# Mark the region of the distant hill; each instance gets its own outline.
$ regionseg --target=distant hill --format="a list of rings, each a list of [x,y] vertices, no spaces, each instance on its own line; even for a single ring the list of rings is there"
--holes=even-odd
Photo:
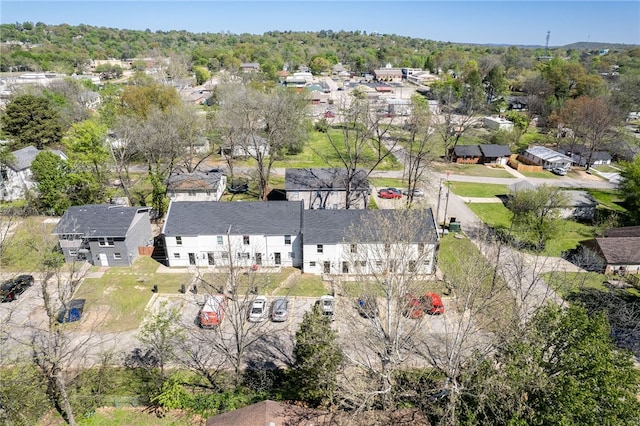
[[[575,42],[561,47],[566,49],[585,50],[616,49],[614,50],[626,49],[636,47],[640,47],[640,45],[632,44],[613,43],[599,42]]]

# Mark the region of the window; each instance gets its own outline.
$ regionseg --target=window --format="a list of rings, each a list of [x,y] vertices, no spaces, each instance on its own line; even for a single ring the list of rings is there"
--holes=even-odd
[[[173,256],[175,259],[180,259],[180,253],[174,253]]]
[[[323,246],[322,244],[318,244],[317,247],[317,253],[323,253]]]
[[[353,253],[357,253],[357,244],[351,244],[350,247],[350,252]]]
[[[381,267],[383,266],[383,261],[381,260],[377,260],[376,263],[376,267],[380,268]]]
[[[385,244],[384,247],[385,253],[389,254],[391,249],[391,245],[389,244]]]
[[[99,246],[113,246],[114,244],[114,239],[112,238],[100,238],[99,241]]]
[[[418,243],[418,253],[423,253],[425,249],[425,244],[423,243]]]
[[[121,260],[122,258],[121,253],[114,253],[113,256],[114,260]]]
[[[316,263],[315,261],[311,261],[310,263],[309,261],[309,266],[312,267],[316,267]]]
[[[238,258],[241,259],[250,259],[250,253],[246,252],[238,252],[237,255]]]
[[[217,236],[217,245],[223,245],[223,237],[221,236]]]
[[[196,195],[196,192],[192,190],[188,191],[188,196],[192,196],[191,197]]]
[[[69,250],[68,254],[72,257],[76,257],[78,253],[77,250]]]
[[[362,261],[357,261],[355,262],[356,266],[364,268],[365,267],[366,267],[367,262],[364,260],[360,260]]]
[[[291,235],[285,235],[284,237],[284,241],[285,245],[290,245],[291,243]]]
[[[229,259],[229,253],[225,252],[222,252],[221,254],[221,258],[227,260]]]
[[[409,272],[415,272],[417,268],[417,262],[414,260],[410,260],[408,266]]]
[[[176,236],[176,245],[182,245],[182,237],[180,236]]]
[[[244,235],[243,238],[243,244],[248,245],[250,244],[250,239],[248,235]]]

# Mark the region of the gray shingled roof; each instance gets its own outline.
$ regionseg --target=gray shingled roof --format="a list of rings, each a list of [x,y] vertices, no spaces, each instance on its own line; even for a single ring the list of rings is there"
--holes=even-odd
[[[40,151],[36,147],[32,146],[28,146],[12,152],[13,157],[8,163],[9,167],[10,167],[15,171],[20,171],[29,168],[31,164],[37,155]]]
[[[375,223],[377,217],[393,221],[396,216],[400,222],[403,215],[424,215],[419,219],[425,225],[415,230],[413,242],[436,242],[436,232],[431,209],[422,210],[351,210],[335,209],[337,210],[304,210],[304,231],[303,238],[304,244],[334,244],[346,241],[355,233],[359,234],[360,242],[379,242],[380,240],[370,229],[369,223]],[[364,224],[359,233],[358,224]]]
[[[217,190],[222,174],[219,172],[194,172],[192,173],[183,173],[170,175],[167,186],[168,186],[168,190]]]
[[[457,145],[453,150],[454,154],[459,157],[481,157],[482,153],[477,145]]]
[[[85,205],[83,206],[72,206],[66,211],[52,233],[55,235],[68,234],[82,234],[86,237],[125,237],[134,218],[137,212],[149,208],[141,207],[129,207],[114,205]]]
[[[479,147],[484,157],[492,158],[503,157],[507,157],[511,155],[511,151],[508,146],[504,145],[494,144],[480,144]]]
[[[335,168],[287,168],[285,171],[285,190],[290,191],[336,190],[345,191],[347,182],[346,179],[346,170]],[[352,182],[353,190],[368,190],[370,186],[364,170],[358,170]]]
[[[629,226],[625,227],[612,228],[608,229],[604,232],[605,237],[640,237],[640,226]]]
[[[216,202],[212,201],[192,202],[186,202],[172,201],[168,210],[164,227],[163,233],[168,236],[224,235],[228,232],[235,235],[242,234],[277,235],[298,234],[300,229],[302,202],[298,201],[242,202]]]
[[[579,190],[565,190],[564,192],[568,197],[568,202],[570,206],[575,207],[593,207],[597,206],[597,202],[587,191]]]

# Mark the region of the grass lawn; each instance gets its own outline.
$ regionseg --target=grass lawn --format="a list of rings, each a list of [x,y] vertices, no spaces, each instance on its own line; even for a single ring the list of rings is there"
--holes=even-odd
[[[394,178],[385,178],[381,177],[379,178],[370,178],[369,180],[372,185],[376,187],[390,187],[403,188],[407,185],[403,183],[402,179]]]
[[[250,291],[253,287],[257,287],[260,294],[265,295],[270,295],[293,273],[298,270],[294,268],[282,268],[280,272],[262,272],[254,273],[250,272],[244,273],[240,273],[239,278],[238,294],[244,295]],[[228,274],[224,273],[204,273],[202,279],[206,284],[215,289],[221,287],[225,287],[228,279]]]
[[[587,189],[587,190],[594,198],[597,202],[606,208],[609,209],[624,213],[626,213],[626,209],[621,205],[624,201],[624,198],[620,192],[613,190],[609,190]]]
[[[366,277],[362,277],[364,281],[346,281],[341,284],[341,295],[352,298],[356,298],[365,294],[381,298],[385,297],[385,293],[383,290],[383,284],[375,281],[373,282],[367,282]],[[443,295],[447,289],[445,283],[439,280],[426,280],[413,282],[409,285],[415,290],[412,290],[413,293],[422,294],[426,292],[434,292]]]
[[[189,282],[190,276],[186,270],[182,273],[158,273],[154,272],[160,264],[149,258],[139,258],[131,268],[121,267],[110,267],[101,278],[86,278],[74,297],[87,299],[86,314],[91,315],[92,311],[100,317],[97,326],[98,331],[125,331],[137,329],[145,314],[145,307],[153,295],[152,290],[153,285],[158,285],[158,293],[178,293],[181,285]]]
[[[285,160],[274,162],[274,167],[281,168],[285,167],[294,168],[331,167],[343,167],[338,155],[325,133],[315,131],[311,133],[308,142],[301,153],[289,156]],[[402,168],[402,166],[393,155],[389,155],[375,170],[397,170]],[[331,134],[339,147],[344,149],[344,140],[342,130],[332,129]],[[370,146],[364,149],[363,158],[364,163],[376,157],[375,150]]]
[[[328,293],[327,288],[322,281],[321,276],[310,274],[301,274],[291,280],[285,285],[277,289],[273,294],[275,296],[287,296],[318,297]]]
[[[544,251],[538,254],[546,256],[560,257],[563,252],[573,249],[578,246],[579,242],[594,237],[594,228],[590,226],[570,220],[562,220],[559,225],[560,227],[551,240],[548,241]],[[486,224],[495,229],[509,229],[511,221],[511,212],[504,205],[495,203],[488,204],[482,203],[470,203],[466,205]]]
[[[593,166],[592,168],[600,172],[605,173],[615,173],[620,171],[620,169],[615,167],[613,167],[610,165],[599,165],[597,166]]]
[[[553,179],[559,179],[560,177],[548,171],[544,170],[543,170],[539,172],[533,172],[523,171],[519,172],[526,177],[536,178]]]
[[[460,196],[467,197],[491,198],[501,195],[507,195],[509,192],[507,185],[464,182],[449,181],[451,191]]]
[[[41,270],[41,265],[42,257],[56,246],[57,242],[57,237],[50,235],[56,224],[43,222],[48,218],[41,216],[33,216],[24,218],[12,217],[2,217],[0,220],[0,232],[4,232],[4,226],[10,225],[14,227],[13,235],[7,235],[3,243],[4,244],[2,256],[0,259],[0,269],[4,271],[21,272],[35,272]]]
[[[484,165],[472,164],[444,163],[438,162],[433,162],[430,166],[435,171],[441,173],[451,172],[451,174],[471,176],[496,177],[499,178],[514,178],[514,176],[502,168],[496,168],[488,167]]]
[[[548,285],[564,299],[572,293],[585,288],[591,288],[603,291],[608,291],[607,286],[602,283],[608,279],[604,274],[593,272],[566,272],[560,271],[558,272],[550,272],[541,274],[541,276]]]
[[[444,237],[441,241],[438,259],[438,264],[444,276],[452,281],[453,291],[459,299],[465,300],[467,293],[476,298],[475,303],[478,307],[473,312],[480,326],[485,329],[494,332],[502,330],[509,325],[513,318],[515,303],[511,293],[500,277],[495,281],[499,284],[492,287],[493,268],[479,251],[472,241],[466,238],[456,238],[452,233]]]
[[[82,426],[99,426],[122,425],[151,426],[171,426],[194,425],[204,425],[206,421],[199,416],[176,410],[165,410],[162,418],[157,415],[152,411],[143,407],[138,408],[128,407],[104,407],[96,410],[91,417],[79,420],[78,424]],[[65,423],[61,421],[60,423],[53,423],[62,425]]]

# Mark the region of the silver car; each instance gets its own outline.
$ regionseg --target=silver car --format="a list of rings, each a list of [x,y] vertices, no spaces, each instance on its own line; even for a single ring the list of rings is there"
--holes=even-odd
[[[282,322],[288,320],[288,306],[289,302],[288,299],[281,297],[283,298],[278,298],[273,301],[270,308],[270,316],[272,321],[277,322]]]

